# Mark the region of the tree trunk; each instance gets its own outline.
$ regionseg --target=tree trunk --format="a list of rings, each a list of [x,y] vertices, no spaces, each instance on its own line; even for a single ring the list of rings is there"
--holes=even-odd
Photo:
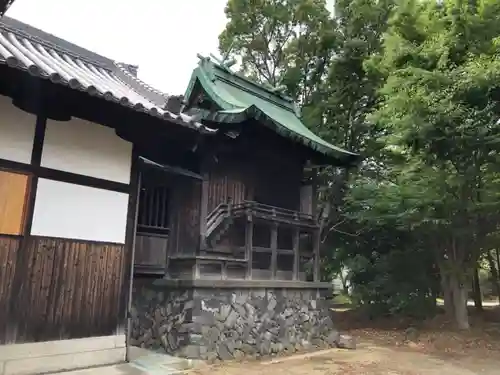
[[[500,253],[499,249],[495,249],[496,254],[497,266],[497,270],[500,269]]]
[[[342,268],[339,274],[340,279],[342,284],[343,292],[345,295],[349,295],[349,289],[348,287],[346,278],[344,276],[344,269]]]
[[[500,285],[499,274],[498,269],[495,263],[493,256],[490,251],[487,251],[486,254],[487,260],[490,267],[491,275],[491,276],[493,287],[497,295],[499,301],[500,303]]]
[[[453,295],[451,290],[450,279],[448,275],[442,271],[441,272],[441,285],[443,294],[444,306],[445,312],[448,318],[449,319],[453,321],[454,319],[455,314],[453,302]]]
[[[455,323],[458,329],[462,330],[466,330],[470,329],[467,306],[467,290],[461,276],[455,271],[447,271],[452,269],[456,270],[457,268],[447,267],[447,269],[441,268],[441,283],[443,288],[444,304],[447,316]]]
[[[455,320],[458,329],[463,330],[467,330],[470,328],[468,316],[467,303],[467,291],[463,282],[462,283],[457,274],[450,274],[450,282],[451,290],[453,297],[453,305],[455,313]]]
[[[479,311],[483,311],[482,297],[481,292],[479,276],[478,266],[476,265],[473,272],[472,289],[473,296],[475,308]]]

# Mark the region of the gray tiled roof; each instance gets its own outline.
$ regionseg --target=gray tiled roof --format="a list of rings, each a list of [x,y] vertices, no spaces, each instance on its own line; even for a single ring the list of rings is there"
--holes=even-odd
[[[45,78],[57,84],[67,85],[73,89],[86,92],[91,95],[103,98],[133,109],[160,118],[202,130],[210,130],[186,114],[176,114],[164,109],[169,96],[146,84],[131,73],[128,65],[118,63],[16,20],[8,17],[1,17],[0,22],[0,63],[29,72],[31,75]]]

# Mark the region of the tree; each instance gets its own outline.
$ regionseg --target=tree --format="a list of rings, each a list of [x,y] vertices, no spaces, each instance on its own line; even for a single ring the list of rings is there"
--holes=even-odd
[[[381,52],[383,36],[394,0],[336,0],[333,15],[326,12],[324,1],[270,1],[251,2],[240,0],[230,0],[226,9],[229,22],[220,37],[220,52],[241,59],[243,72],[257,81],[275,86],[285,84],[288,93],[302,105],[303,121],[326,140],[351,150],[362,152],[367,158],[355,175],[344,169],[328,168],[320,174],[320,202],[332,208],[324,224],[322,254],[325,277],[341,271],[343,263],[350,266],[349,278],[356,283],[357,298],[376,313],[417,311],[414,303],[434,304],[436,290],[433,277],[427,277],[433,265],[422,253],[422,247],[412,254],[414,248],[403,229],[395,229],[392,221],[376,225],[369,218],[357,220],[356,214],[360,208],[354,203],[347,206],[343,202],[349,186],[362,189],[365,181],[386,178],[389,173],[377,137],[386,132],[386,127],[368,121],[367,117],[377,102],[378,90],[384,79],[383,75],[365,72],[364,64],[367,59]],[[409,269],[415,269],[416,261],[421,272],[415,274],[415,278],[406,277]],[[298,10],[309,8],[305,19]],[[394,244],[394,238],[406,238]]]
[[[384,150],[386,168],[382,175],[359,176],[352,182],[346,198],[345,215],[359,228],[355,240],[349,244],[350,252],[344,255],[352,270],[351,274],[356,296],[364,305],[370,305],[376,314],[397,312],[418,317],[423,317],[435,312],[436,298],[439,289],[434,259],[427,245],[426,236],[431,236],[424,222],[429,199],[433,198],[424,181],[418,177],[422,171],[415,173],[410,172],[420,169],[417,164],[406,170],[413,161],[399,153],[397,149]]]
[[[325,270],[341,269],[334,262],[348,263],[351,269],[350,277],[363,303],[379,306],[384,311],[399,311],[411,301],[403,299],[409,295],[424,305],[437,294],[435,274],[439,274],[447,311],[461,328],[467,328],[466,291],[474,267],[482,253],[497,246],[499,174],[498,131],[499,67],[500,3],[495,0],[468,2],[457,0],[336,0],[334,14],[329,14],[321,0],[230,0],[226,9],[229,22],[220,39],[221,52],[240,58],[243,71],[257,81],[274,86],[285,85],[288,93],[301,104],[304,122],[328,141],[364,154],[365,160],[355,174],[329,167],[321,172],[320,201],[330,208],[322,237]],[[418,269],[423,278],[412,274],[412,269]],[[404,284],[399,277],[411,275]]]
[[[224,30],[219,37],[221,52],[231,57],[235,56],[240,59],[243,73],[257,81],[274,87],[283,84],[284,76],[288,75],[287,79],[290,87],[295,86],[294,97],[305,100],[306,92],[312,88],[305,82],[312,79],[316,75],[320,75],[324,69],[315,59],[321,55],[321,49],[327,50],[334,39],[333,30],[326,6],[325,0],[229,0],[225,10],[226,15],[229,21]],[[300,76],[294,73],[300,71]]]
[[[363,68],[364,61],[381,48],[380,38],[386,27],[393,0],[336,0],[333,16],[327,11],[324,0],[262,0],[251,2],[243,0],[230,0],[225,10],[229,21],[220,38],[220,52],[241,59],[242,71],[256,80],[273,86],[285,85],[288,93],[302,105],[303,121],[326,140],[356,152],[365,152],[374,146],[371,141],[378,130],[365,120],[374,105],[380,80],[376,77],[368,77]],[[330,234],[336,232],[336,226],[341,219],[340,209],[349,176],[348,170],[331,168],[321,174],[321,196],[319,201],[333,208],[326,222],[322,237],[324,243],[330,242]]]
[[[411,181],[418,182],[421,189],[418,193],[425,202],[425,208],[420,204],[401,214],[406,216],[418,212],[418,217],[411,218],[412,226],[425,228],[427,244],[434,252],[436,262],[439,267],[447,312],[454,318],[459,328],[469,328],[466,306],[468,278],[481,253],[488,244],[490,233],[496,231],[498,221],[494,213],[498,208],[498,178],[496,166],[500,160],[498,138],[500,134],[499,112],[500,64],[498,59],[500,26],[495,20],[500,16],[500,5],[497,1],[485,0],[474,3],[448,0],[440,2],[406,0],[399,3],[391,20],[385,37],[383,54],[366,65],[368,70],[385,77],[381,100],[372,118],[374,122],[390,130],[391,135],[385,139],[387,146],[396,147],[406,155],[409,163],[402,171]]]

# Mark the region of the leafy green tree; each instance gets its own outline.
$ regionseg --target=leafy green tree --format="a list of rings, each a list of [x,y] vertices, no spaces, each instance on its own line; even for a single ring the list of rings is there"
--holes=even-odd
[[[369,122],[367,118],[377,101],[379,88],[385,77],[377,72],[366,72],[364,65],[367,59],[381,52],[381,39],[393,6],[394,0],[336,0],[333,14],[326,12],[324,1],[291,0],[271,0],[252,2],[241,0],[229,0],[226,10],[229,21],[220,38],[220,51],[242,61],[242,71],[257,81],[274,86],[285,84],[288,93],[302,104],[303,121],[331,143],[365,154],[366,161],[357,173],[360,177],[350,185],[363,187],[362,181],[372,178],[386,178],[389,173],[377,137],[387,131],[386,126]],[[422,277],[402,283],[399,275],[408,274],[407,270],[415,267],[415,260],[424,258],[402,256],[406,252],[412,252],[411,241],[394,243],[392,239],[402,235],[400,229],[394,229],[392,222],[371,225],[370,218],[357,220],[356,213],[359,208],[354,202],[346,207],[343,201],[351,176],[345,169],[328,168],[320,174],[320,201],[327,207],[333,207],[326,218],[323,232],[324,276],[328,277],[341,271],[343,265],[350,266],[351,282],[355,282],[359,301],[380,313],[414,311],[414,302],[424,300],[436,291],[429,286],[433,282],[425,279],[427,272],[421,272]],[[421,269],[430,270],[429,262],[423,260]],[[400,256],[391,256],[398,245]],[[364,270],[365,264],[371,264],[369,273]],[[416,299],[414,291],[424,291]],[[386,274],[393,267],[395,272]],[[388,298],[397,294],[398,298]]]
[[[381,311],[399,311],[412,304],[406,295],[424,305],[437,293],[435,274],[439,272],[447,310],[461,328],[467,328],[466,289],[474,266],[485,249],[497,248],[499,174],[498,169],[498,131],[499,67],[500,3],[495,0],[460,1],[456,0],[336,0],[333,15],[326,12],[324,0],[229,0],[226,11],[229,21],[220,38],[221,52],[240,59],[243,72],[257,81],[273,86],[286,85],[288,93],[302,105],[303,120],[328,141],[362,153],[365,159],[356,174],[332,168],[321,172],[321,201],[331,208],[324,223],[323,248],[336,250],[325,256],[325,268],[332,272],[340,267],[332,262],[348,263],[361,303],[379,306]],[[401,282],[401,275],[407,275],[407,283]]]
[[[500,160],[498,139],[500,131],[498,96],[499,92],[500,64],[498,59],[500,26],[495,20],[500,16],[500,5],[497,1],[485,0],[476,3],[447,0],[441,2],[407,0],[399,2],[384,39],[384,51],[380,57],[375,57],[367,65],[368,70],[385,77],[385,83],[381,91],[382,98],[372,120],[387,129],[390,135],[385,140],[387,147],[399,148],[407,160],[401,171],[405,183],[412,195],[423,201],[399,214],[414,227],[419,228],[427,239],[426,246],[433,250],[440,273],[446,308],[459,327],[465,329],[469,327],[466,305],[468,278],[482,251],[489,242],[489,234],[497,229],[498,191],[497,165]]]
[[[304,96],[309,87],[304,82],[316,74],[320,74],[321,68],[315,61],[322,47],[327,48],[334,38],[332,32],[331,22],[324,0],[229,0],[225,9],[226,15],[229,21],[219,38],[221,52],[230,57],[238,57],[241,62],[243,73],[259,82],[274,86],[282,85],[285,74],[289,74],[289,79],[296,79],[292,85],[302,87],[302,93],[295,92],[297,98]],[[293,69],[297,66],[306,75],[295,76]]]

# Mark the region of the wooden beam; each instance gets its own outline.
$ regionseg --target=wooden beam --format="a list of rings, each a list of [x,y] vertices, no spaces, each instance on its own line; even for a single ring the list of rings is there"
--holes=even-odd
[[[293,280],[298,280],[299,278],[299,274],[300,252],[300,230],[296,227],[293,233],[293,250],[294,254],[293,271]]]
[[[125,248],[126,254],[125,260],[124,285],[122,289],[121,303],[124,305],[120,310],[125,310],[126,326],[126,340],[127,344],[126,359],[129,360],[130,354],[128,347],[131,339],[132,321],[130,313],[132,309],[134,271],[136,239],[137,235],[136,229],[137,225],[139,209],[139,198],[141,189],[142,179],[141,173],[138,166],[138,156],[135,147],[133,147],[131,165],[131,178],[130,182],[131,188],[129,197],[127,217],[126,236]]]
[[[253,220],[252,215],[249,210],[247,213],[247,219],[245,231],[245,257],[247,261],[247,266],[246,279],[252,279],[252,270],[253,262],[252,258],[253,246]]]
[[[157,163],[148,159],[143,157],[139,157],[141,164],[147,167],[159,170],[176,175],[188,177],[199,180],[203,180],[203,176],[184,168]]]
[[[270,243],[271,253],[271,271],[272,279],[276,279],[277,269],[277,259],[278,251],[277,253],[278,241],[278,225],[277,223],[273,223],[271,227]]]
[[[205,171],[203,174],[203,180],[201,186],[201,191],[200,214],[200,243],[199,250],[207,250],[207,221],[208,209],[209,187],[209,177],[208,172]]]
[[[320,278],[320,230],[315,230],[313,234],[313,253],[314,259],[313,274],[314,280],[315,282],[319,282]]]

